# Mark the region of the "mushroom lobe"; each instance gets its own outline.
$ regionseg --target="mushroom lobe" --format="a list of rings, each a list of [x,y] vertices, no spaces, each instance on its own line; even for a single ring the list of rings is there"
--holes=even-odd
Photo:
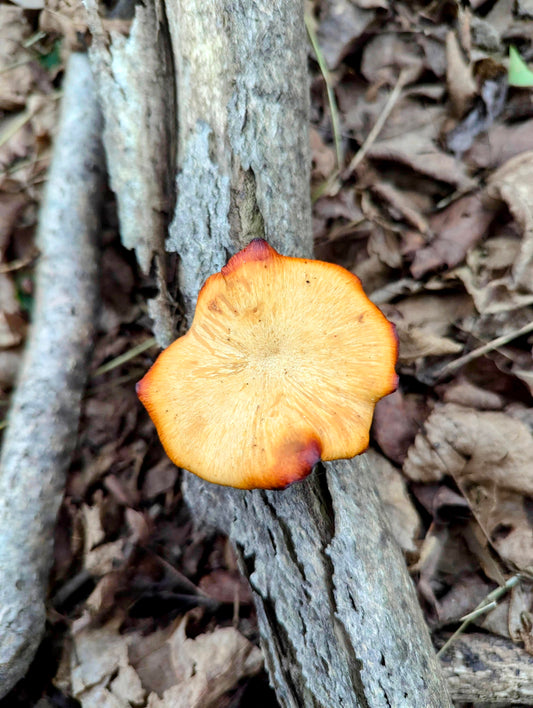
[[[213,483],[245,489],[260,488],[283,488],[306,477],[318,461],[351,457],[366,450],[375,402],[396,388],[397,341],[394,328],[364,294],[359,280],[347,270],[331,263],[281,256],[263,239],[255,239],[206,281],[199,294],[194,318],[189,331],[164,350],[137,386],[137,394],[151,416],[168,456],[178,465]]]

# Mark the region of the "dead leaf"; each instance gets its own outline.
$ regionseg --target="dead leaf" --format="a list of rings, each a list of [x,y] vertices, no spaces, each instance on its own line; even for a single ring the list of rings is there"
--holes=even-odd
[[[400,473],[387,459],[370,447],[365,454],[371,469],[376,478],[376,485],[394,536],[404,552],[413,553],[417,551],[416,541],[420,532],[420,518],[407,493],[405,482]]]
[[[187,639],[185,631],[186,620],[182,620],[167,640],[169,651],[167,655],[175,675],[175,684],[163,692],[161,699],[153,691],[148,698],[147,708],[215,708],[223,695],[234,687],[244,678],[255,675],[261,670],[263,662],[261,652],[233,627],[220,628],[209,634],[202,634],[193,639]]]
[[[420,212],[417,204],[412,193],[407,191],[398,189],[390,183],[377,181],[371,187],[374,194],[389,204],[391,212],[390,216],[397,220],[403,219],[421,233],[424,234],[428,231],[428,224],[426,219]]]
[[[378,139],[368,150],[367,157],[374,160],[384,160],[396,162],[404,165],[421,174],[440,182],[445,182],[463,190],[472,187],[475,183],[468,175],[464,164],[438,148],[437,143],[440,127],[445,116],[441,107],[425,107],[424,125],[412,127],[409,131],[395,137]]]
[[[454,113],[457,117],[462,117],[472,102],[477,90],[477,85],[474,79],[471,66],[465,57],[457,39],[455,32],[449,31],[446,36],[446,58],[447,62],[446,81],[452,106]]]
[[[0,388],[5,389],[10,389],[17,378],[21,363],[23,351],[23,346],[17,348],[1,351],[0,352]]]
[[[449,150],[460,156],[470,148],[476,136],[490,128],[493,123],[503,110],[507,96],[507,80],[505,70],[501,66],[502,72],[499,77],[486,79],[481,87],[480,96],[469,113],[446,137],[446,144]]]
[[[30,51],[23,46],[32,33],[32,29],[22,8],[3,3],[0,7],[0,110],[11,111],[24,107],[27,97],[35,86],[34,75],[31,65],[33,57]]]
[[[529,654],[533,654],[533,590],[531,582],[523,581],[513,587],[511,593],[509,607],[509,633],[512,640],[516,643],[523,643],[526,650]]]
[[[395,324],[400,343],[399,352],[399,361],[405,363],[410,363],[429,356],[444,356],[462,351],[463,345],[455,341],[448,336],[452,326],[460,321],[471,313],[472,306],[469,298],[463,295],[432,295],[423,293],[405,299],[394,305],[381,306],[388,318]]]
[[[83,3],[79,0],[45,0],[45,7],[39,16],[39,27],[42,32],[53,34],[57,34],[65,39],[68,47],[72,51],[82,51],[86,49],[85,43],[80,38],[86,37],[88,30],[87,13]]]
[[[442,396],[443,401],[447,403],[454,403],[464,407],[468,407],[479,410],[499,410],[503,409],[505,401],[503,397],[499,394],[485,389],[475,385],[467,380],[459,378],[454,380],[448,385],[439,387],[439,391]]]
[[[372,428],[373,435],[379,446],[386,456],[398,464],[402,464],[405,459],[408,450],[415,438],[428,414],[428,408],[422,396],[415,394],[403,394],[399,388],[398,390],[382,399],[376,404]]]
[[[493,169],[499,167],[512,158],[522,153],[533,149],[533,119],[507,125],[498,123],[492,126],[488,132],[476,138],[472,146],[464,156],[465,160],[473,170],[478,169]]]
[[[454,590],[457,586],[470,589],[470,603],[468,597],[462,597],[462,606],[469,610],[475,607],[478,592],[481,596],[480,584],[473,580],[478,571],[478,563],[470,551],[464,537],[460,526],[445,525],[438,523],[432,523],[422,543],[419,561],[410,569],[419,573],[417,588],[421,596],[427,604],[429,624],[436,627],[448,619],[457,619],[462,608],[458,603]],[[446,597],[449,592],[453,593],[447,602]]]
[[[321,4],[321,11],[317,33],[320,47],[329,69],[333,71],[353,47],[355,42],[364,32],[375,17],[375,11],[363,9],[348,0],[324,0]]]
[[[411,272],[414,278],[420,278],[429,272],[445,267],[452,268],[463,261],[469,249],[482,239],[494,218],[498,208],[498,202],[487,199],[482,193],[476,192],[460,198],[443,210],[432,216],[429,221],[429,227],[434,236],[430,243],[426,247],[416,251],[411,268]]]
[[[522,423],[501,412],[481,412],[453,404],[438,405],[427,420],[409,452],[403,468],[406,475],[414,481],[429,482],[439,481],[445,476],[459,477],[466,483],[469,479],[506,487],[517,492],[533,496],[533,441],[529,429]]]
[[[402,39],[397,33],[379,33],[366,44],[363,54],[361,66],[361,72],[370,84],[394,86],[401,70],[406,70],[405,83],[411,83],[417,80],[425,68],[422,53],[417,44],[411,41]]]
[[[452,476],[466,497],[475,516],[490,542],[504,560],[512,562],[521,569],[533,565],[533,529],[530,522],[529,509],[533,503],[533,439],[528,428],[519,421],[499,412],[481,412],[451,404],[445,404],[436,408],[425,423],[424,431],[417,436],[404,464],[404,472],[409,478],[419,481],[437,481],[447,475]]]
[[[336,165],[336,158],[335,151],[331,145],[326,144],[317,130],[311,127],[309,134],[313,168],[312,172],[312,176],[315,180],[320,178],[325,179],[332,173]]]
[[[4,192],[0,194],[0,253],[3,256],[1,260],[4,260],[5,251],[17,220],[28,202],[28,197],[20,192],[16,193],[8,193]]]
[[[86,629],[73,635],[73,647],[70,655],[72,692],[75,698],[79,700],[83,708],[125,708],[124,699],[134,704],[141,703],[146,695],[139,677],[129,663],[128,654],[128,646],[137,640],[137,635],[119,635],[117,623],[112,622],[105,626],[95,629]]]
[[[236,602],[240,604],[247,605],[253,604],[253,600],[248,582],[243,577],[238,571],[230,571],[223,569],[216,569],[201,578],[198,585],[201,590],[212,599],[225,604],[232,604]]]
[[[506,202],[512,215],[519,226],[523,234],[519,252],[513,264],[512,283],[515,289],[523,289],[533,293],[533,193],[531,187],[533,183],[533,150],[517,156],[508,161],[496,172],[492,175],[489,181],[489,193],[501,199]]]

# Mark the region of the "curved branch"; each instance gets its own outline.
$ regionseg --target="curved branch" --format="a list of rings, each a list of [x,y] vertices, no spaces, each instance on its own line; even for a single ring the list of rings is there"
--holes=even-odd
[[[43,636],[45,621],[45,601],[49,574],[53,559],[53,537],[56,515],[64,492],[65,476],[75,444],[81,397],[84,388],[91,345],[97,297],[97,265],[95,239],[99,224],[99,204],[103,189],[105,170],[100,140],[101,120],[88,61],[85,55],[73,54],[70,58],[65,82],[61,119],[41,213],[37,240],[41,255],[36,271],[35,310],[22,368],[10,411],[0,462],[0,699],[25,673]]]

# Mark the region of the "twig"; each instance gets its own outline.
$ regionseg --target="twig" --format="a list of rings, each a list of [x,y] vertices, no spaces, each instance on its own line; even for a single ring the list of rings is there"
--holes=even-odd
[[[81,398],[86,378],[97,298],[96,234],[98,230],[99,203],[104,190],[104,161],[100,138],[101,120],[88,61],[84,54],[71,54],[65,80],[64,103],[48,182],[42,205],[37,241],[42,255],[36,267],[36,293],[33,320],[18,384],[13,398],[0,461],[0,699],[25,674],[43,635],[45,623],[45,601],[49,573],[53,560],[53,539],[56,516],[64,491],[65,477],[75,444]]]
[[[385,124],[397,101],[400,96],[402,89],[407,79],[408,73],[407,69],[402,69],[395,85],[385,105],[374,126],[368,135],[363,144],[350,162],[344,176],[345,178],[354,171],[363,159],[379,135]]]
[[[34,117],[34,111],[28,110],[24,110],[9,121],[0,134],[0,147],[6,143],[27,123]],[[62,92],[58,91],[52,95],[53,100],[59,100],[62,96]]]
[[[437,653],[438,657],[442,656],[448,648],[465,630],[471,622],[479,616],[493,609],[497,604],[498,600],[518,583],[522,577],[521,573],[517,573],[509,578],[505,583],[489,593],[477,606],[474,610],[463,617],[461,625],[458,628],[447,640]]]
[[[344,161],[339,116],[335,95],[330,75],[313,26],[311,18],[306,11],[304,16],[307,32],[312,46],[321,72],[325,82],[330,109],[338,169],[341,169]]]
[[[99,376],[112,370],[118,367],[134,358],[145,351],[157,345],[156,337],[151,337],[131,349],[99,367],[94,372],[93,377]]]
[[[38,250],[33,250],[29,255],[22,258],[16,259],[7,263],[0,263],[0,274],[3,274],[23,269],[29,265],[38,258]]]
[[[436,377],[438,380],[458,370],[475,359],[508,343],[513,340],[533,331],[533,321],[522,327],[507,334],[501,336],[479,347],[443,366],[441,370],[437,372]]]

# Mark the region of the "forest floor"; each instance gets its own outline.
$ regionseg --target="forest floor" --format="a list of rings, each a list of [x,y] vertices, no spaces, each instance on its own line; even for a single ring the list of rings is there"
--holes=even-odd
[[[399,339],[399,390],[378,403],[368,455],[395,535],[401,544],[435,642],[440,646],[461,624],[461,617],[481,607],[467,628],[506,638],[533,654],[533,147],[533,74],[526,66],[533,57],[533,3],[529,0],[472,1],[467,8],[445,0],[416,3],[385,0],[318,0],[307,4],[311,82],[312,191],[316,258],[341,264],[359,276],[368,295],[396,326]],[[52,707],[177,706],[164,692],[179,684],[184,708],[277,707],[262,666],[252,599],[225,538],[195,527],[180,494],[180,471],[165,457],[153,426],[135,395],[135,385],[156,357],[146,305],[154,284],[139,274],[133,255],[121,246],[113,193],[108,191],[101,240],[101,309],[76,448],[56,529],[55,564],[50,586],[46,637],[27,676],[0,705]],[[14,0],[17,4],[0,3],[0,373],[2,428],[25,339],[33,300],[33,268],[39,256],[34,241],[41,191],[46,178],[61,99],[61,81],[68,52],[89,42],[83,9],[67,0]],[[483,609],[499,587],[499,603]],[[113,20],[126,33],[129,22]]]

